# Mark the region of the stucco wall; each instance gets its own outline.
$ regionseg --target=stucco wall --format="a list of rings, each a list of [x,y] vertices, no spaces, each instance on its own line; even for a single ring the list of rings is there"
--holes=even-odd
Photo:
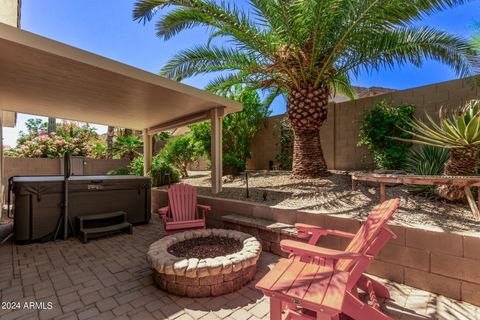
[[[19,1],[17,0],[0,0],[0,22],[3,23],[13,26],[17,27],[18,26],[19,18]]]
[[[411,89],[398,91],[351,101],[336,103],[330,103],[328,107],[328,118],[322,127],[320,132],[325,159],[330,169],[347,170],[365,169],[371,167],[372,163],[368,156],[366,148],[357,146],[360,122],[365,111],[369,110],[375,103],[385,99],[391,101],[394,105],[402,103],[409,103],[416,106],[416,116],[422,118],[427,113],[435,118],[441,108],[451,110],[461,105],[467,100],[479,98],[479,91],[470,78],[449,81]],[[280,115],[267,119],[265,128],[263,128],[252,143],[253,158],[249,161],[248,168],[260,170],[268,169],[268,164],[270,160],[274,161],[275,157],[280,151],[280,146],[279,142],[280,134],[275,128],[275,123],[279,121]]]

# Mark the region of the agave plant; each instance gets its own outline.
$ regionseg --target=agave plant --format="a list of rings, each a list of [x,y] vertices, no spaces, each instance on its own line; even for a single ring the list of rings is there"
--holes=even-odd
[[[412,130],[406,131],[414,137],[409,141],[416,143],[451,149],[450,156],[444,168],[444,174],[450,176],[473,176],[477,174],[478,153],[480,149],[480,114],[479,110],[480,104],[478,100],[471,100],[463,107],[449,117],[444,113],[440,111],[440,120],[438,125],[430,116],[426,115],[427,121],[424,122],[414,117],[411,123]],[[438,188],[440,196],[451,201],[457,201],[464,199],[464,193],[461,188],[453,186],[443,186]]]
[[[408,64],[419,66],[427,59],[434,59],[452,67],[460,75],[474,74],[472,66],[477,63],[477,55],[471,44],[464,38],[430,27],[417,27],[418,23],[423,17],[468,2],[463,0],[259,0],[237,1],[231,0],[136,0],[133,15],[135,20],[146,22],[158,16],[156,27],[158,36],[166,41],[185,30],[203,26],[210,35],[209,41],[203,45],[183,49],[163,67],[161,74],[178,81],[194,76],[217,72],[217,76],[206,88],[216,91],[240,84],[252,86],[266,91],[270,101],[278,95],[285,95],[287,102],[287,113],[294,133],[293,176],[315,178],[328,173],[321,145],[320,128],[327,118],[329,98],[338,93],[354,96],[350,76],[358,76],[360,72],[377,71],[385,68]],[[223,40],[220,46],[217,40]]]
[[[422,145],[419,149],[412,148],[407,155],[406,164],[405,168],[407,172],[418,175],[442,175],[447,161],[448,161],[450,154],[450,150],[445,148],[438,147],[427,145]],[[423,195],[428,197],[437,196],[437,188],[433,186],[423,185],[413,185],[409,187],[409,191],[414,193]]]

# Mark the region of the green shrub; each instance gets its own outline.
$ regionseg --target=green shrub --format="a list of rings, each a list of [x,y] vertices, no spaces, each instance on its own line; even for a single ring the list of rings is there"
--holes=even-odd
[[[230,164],[234,166],[239,170],[243,170],[247,160],[251,158],[251,143],[264,123],[264,120],[270,113],[267,105],[262,102],[258,93],[255,89],[238,85],[234,87],[232,91],[223,93],[227,98],[237,101],[243,104],[243,111],[229,114],[223,117],[222,126],[222,148],[225,155],[230,154],[225,161],[230,161],[229,157],[236,156],[238,161],[232,160]],[[211,125],[209,121],[197,124],[191,125],[190,129],[192,133],[192,137],[195,142],[200,147],[201,153],[210,158],[211,146]]]
[[[123,167],[119,168],[113,169],[107,172],[107,175],[129,175],[131,174],[129,169],[130,168]]]
[[[188,177],[188,172],[187,170],[189,165],[198,159],[201,154],[201,150],[200,143],[196,143],[192,137],[191,133],[170,139],[164,147],[161,152],[161,156],[166,162],[170,163],[177,168],[180,172],[183,178]]]
[[[290,170],[292,169],[293,157],[293,152],[280,152],[275,156],[275,160],[277,161],[280,166],[281,169],[284,170]]]
[[[152,165],[151,169],[148,174],[152,180],[152,186],[155,187],[169,184],[170,183],[177,183],[180,179],[180,174],[178,170],[164,159],[159,155],[154,156],[152,160]],[[143,162],[144,160],[142,155],[135,158],[131,163],[129,167],[130,174],[138,175],[142,176],[143,174],[144,163]]]
[[[90,146],[91,150],[91,156],[96,159],[105,159],[108,157],[107,150],[107,144],[105,140],[97,139],[93,139],[88,142]]]
[[[245,170],[246,166],[246,165],[245,161],[240,158],[236,153],[232,152],[228,153],[223,154],[223,158],[224,174],[231,174],[235,176],[239,174],[241,172]]]
[[[130,172],[130,174],[143,176],[142,175],[144,174],[144,159],[143,155],[138,155],[140,156],[135,157],[133,161],[132,160],[128,168]]]
[[[408,122],[412,117],[416,108],[412,105],[404,104],[393,108],[389,102],[384,100],[378,103],[369,111],[365,113],[360,129],[359,141],[358,145],[367,147],[374,161],[376,168],[381,169],[401,169],[405,166],[409,143],[396,140],[393,138],[409,139],[411,135],[401,129],[409,129]]]
[[[448,149],[426,145],[422,145],[419,149],[411,149],[407,155],[406,163],[406,167],[407,172],[418,175],[443,175],[444,167],[450,156],[450,152]],[[436,195],[436,186],[429,186],[413,185],[408,188],[411,192],[423,195],[429,197]]]
[[[277,161],[280,166],[282,170],[292,170],[293,154],[293,145],[294,137],[293,132],[290,121],[287,117],[284,117],[274,125],[280,134],[279,143],[281,151],[275,156],[275,160]]]
[[[152,186],[156,187],[157,186],[161,186],[178,182],[180,181],[180,174],[178,170],[169,163],[163,159],[159,158],[155,163],[152,163],[152,167],[148,175],[152,178]]]

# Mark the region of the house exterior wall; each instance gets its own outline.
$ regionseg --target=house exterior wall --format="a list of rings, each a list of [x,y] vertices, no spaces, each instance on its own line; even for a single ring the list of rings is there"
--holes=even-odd
[[[415,117],[424,118],[426,114],[436,117],[440,109],[452,110],[460,106],[467,100],[479,98],[480,93],[477,86],[475,86],[471,78],[465,78],[404,90],[348,101],[328,104],[328,118],[321,128],[320,133],[325,159],[329,168],[339,170],[352,170],[367,169],[373,166],[366,148],[357,146],[360,125],[364,112],[372,108],[374,104],[382,100],[389,100],[395,105],[402,103],[408,103],[416,106]],[[280,152],[280,132],[275,128],[275,124],[280,120],[283,115],[268,118],[265,125],[252,143],[252,158],[248,163],[248,168],[252,170],[263,170],[268,169],[268,163],[275,160],[275,156]]]
[[[0,0],[0,22],[3,23],[16,27],[20,26],[19,25],[20,19],[20,1],[18,0]]]

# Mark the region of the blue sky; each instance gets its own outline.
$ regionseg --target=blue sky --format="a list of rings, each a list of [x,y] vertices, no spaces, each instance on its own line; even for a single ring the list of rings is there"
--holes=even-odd
[[[22,0],[22,10],[21,27],[31,32],[63,42],[154,73],[158,72],[170,57],[183,48],[206,42],[207,34],[202,30],[193,30],[184,32],[172,39],[165,42],[155,36],[154,23],[142,24],[132,21],[131,17],[134,0],[84,0],[80,1],[66,0]],[[421,69],[409,66],[363,75],[353,81],[356,86],[379,86],[403,89],[457,78],[449,68],[434,62],[426,62]],[[465,36],[472,34],[472,25],[480,16],[480,1],[474,1],[466,5],[427,17],[421,24],[426,24]],[[14,146],[19,130],[25,130],[23,123],[29,116],[20,114],[17,127],[13,129],[4,128],[5,144]],[[209,77],[198,77],[184,81],[185,83],[201,88],[207,83]],[[284,104],[279,102],[274,105],[274,114],[285,112]],[[246,0],[234,1],[242,5],[246,5]],[[98,126],[98,132],[106,131],[103,126]]]

